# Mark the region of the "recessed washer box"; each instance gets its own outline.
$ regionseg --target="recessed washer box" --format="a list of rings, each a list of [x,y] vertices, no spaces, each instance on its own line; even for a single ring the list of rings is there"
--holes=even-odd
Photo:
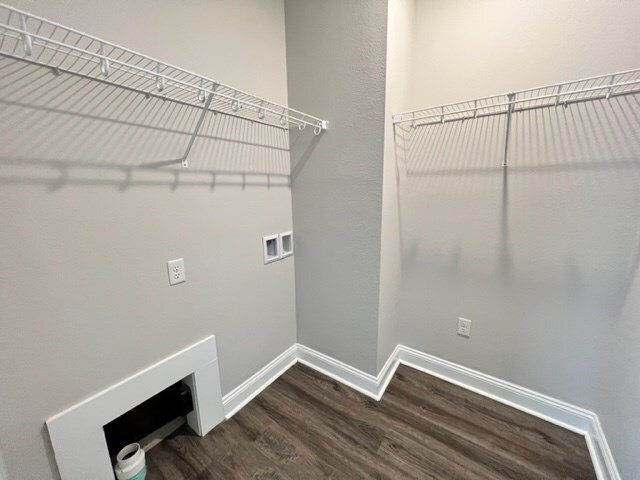
[[[268,264],[280,259],[279,236],[277,235],[271,235],[263,237],[263,246],[264,264]]]
[[[279,234],[280,257],[283,258],[293,255],[293,238],[292,231]]]

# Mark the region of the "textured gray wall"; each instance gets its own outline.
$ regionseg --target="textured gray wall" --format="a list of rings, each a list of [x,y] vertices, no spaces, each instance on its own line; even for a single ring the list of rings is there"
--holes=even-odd
[[[402,242],[400,232],[398,173],[396,158],[396,147],[392,114],[413,109],[409,90],[413,47],[415,6],[416,0],[389,0],[387,46],[387,67],[386,76],[383,191],[381,237],[381,250],[378,343],[378,371],[382,368],[398,343],[399,300],[402,275]]]
[[[210,114],[195,146],[189,170],[159,168],[144,170],[134,166],[180,157],[198,112],[188,109],[63,78],[28,69],[0,79],[0,246],[0,304],[0,449],[11,480],[55,478],[44,422],[51,415],[212,333],[217,336],[223,391],[227,393],[296,341],[293,258],[263,266],[260,237],[292,228],[287,132]],[[10,2],[19,6],[175,64],[278,101],[287,102],[284,12],[282,1],[123,1],[64,1]],[[184,256],[188,283],[173,288],[168,285],[165,261]],[[19,101],[27,106],[9,106],[5,101]],[[62,110],[57,113],[43,111],[35,106]]]
[[[630,287],[637,271],[640,244],[640,126],[638,98],[628,98],[520,114],[515,117],[509,169],[500,168],[504,123],[500,118],[396,131],[400,179],[399,223],[402,242],[402,287],[400,291],[399,342],[596,411],[600,416],[626,479],[640,476],[637,463],[639,378],[633,371],[638,341],[637,279],[635,291]],[[640,4],[633,2],[538,1],[525,3],[502,0],[479,2],[466,1],[420,0],[416,4],[410,97],[417,108],[632,68],[640,66],[636,45],[640,40]],[[456,319],[459,315],[473,319],[471,340],[455,336]]]
[[[285,1],[289,98],[291,103],[331,121],[330,130],[321,137],[314,138],[309,129],[291,134],[291,145],[296,263],[296,297],[298,341],[369,373],[377,373],[378,305],[381,214],[387,1],[332,0],[320,2],[312,0]]]
[[[613,317],[611,324],[611,331],[607,344],[609,356],[605,364],[606,370],[605,381],[602,383],[599,402],[596,409],[623,479],[631,479],[640,478],[640,458],[637,451],[640,441],[640,376],[637,371],[640,360],[640,272],[638,268],[640,262],[640,248],[635,248],[634,257],[629,259],[629,272],[635,272],[635,277],[624,294],[625,300],[618,316]],[[640,245],[640,229],[637,229],[638,242]]]

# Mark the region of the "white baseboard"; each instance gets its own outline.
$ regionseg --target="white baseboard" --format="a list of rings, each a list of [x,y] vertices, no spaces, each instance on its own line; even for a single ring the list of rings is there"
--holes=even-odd
[[[400,362],[407,365],[485,396],[580,434],[586,434],[590,427],[593,413],[583,409],[511,383],[407,347],[401,345],[399,356]]]
[[[226,420],[230,418],[281,375],[298,361],[298,345],[294,344],[255,374],[222,398],[225,416]]]
[[[358,369],[303,345],[298,344],[297,347],[299,362],[312,368],[374,399],[379,399],[378,394],[378,379],[373,375],[363,372]]]
[[[597,474],[598,480],[623,480],[617,468],[614,458],[607,441],[598,416],[594,412],[592,425],[586,435],[587,444]]]
[[[404,364],[527,413],[585,436],[591,457],[599,480],[621,480],[597,415],[592,412],[548,396],[434,356],[400,345],[394,350],[376,377],[303,345],[295,344],[248,380],[223,397],[226,419],[230,417],[298,361],[376,400],[380,400],[399,364]]]
[[[622,480],[597,415],[593,412],[514,384],[404,346],[398,346],[396,358],[399,362],[457,385],[557,425],[585,436],[586,441],[598,480]]]

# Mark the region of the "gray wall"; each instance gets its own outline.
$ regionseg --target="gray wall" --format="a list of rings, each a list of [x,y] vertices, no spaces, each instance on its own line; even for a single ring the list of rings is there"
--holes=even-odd
[[[0,79],[0,219],[0,301],[4,308],[0,323],[0,478],[56,478],[43,421],[49,416],[212,332],[217,335],[223,388],[225,394],[296,341],[296,307],[298,341],[374,375],[398,342],[598,411],[625,479],[640,475],[638,460],[640,383],[634,367],[638,360],[640,205],[640,125],[636,98],[520,115],[515,119],[510,169],[499,168],[504,123],[498,119],[412,130],[391,128],[390,113],[638,66],[640,6],[633,2],[540,1],[536,2],[439,0],[343,1],[336,0],[238,1],[68,1],[53,3],[40,0],[13,4],[280,102],[288,103],[331,121],[330,131],[316,138],[309,129],[288,133],[219,116],[208,118],[188,171],[165,168],[142,169],[139,165],[179,157],[197,112],[82,83],[60,83],[29,68]],[[290,229],[295,229],[295,281],[293,259],[262,266],[260,236]],[[166,283],[165,261],[182,256],[186,261],[188,283],[171,289]],[[471,340],[454,335],[457,315],[474,320]],[[293,212],[289,187],[289,141],[291,145]]]
[[[516,115],[508,170],[500,166],[504,127],[502,118],[396,131],[400,185],[399,219],[402,248],[402,280],[399,299],[398,339],[401,343],[596,411],[600,416],[625,478],[640,476],[635,451],[640,440],[637,411],[639,382],[633,368],[637,347],[637,280],[633,288],[640,247],[640,124],[637,98],[629,98]],[[540,1],[527,3],[502,0],[480,2],[425,0],[416,1],[410,95],[415,109],[640,66],[636,45],[639,41],[640,4],[633,2]],[[457,316],[473,319],[472,336],[468,340],[455,335]]]
[[[378,371],[382,368],[398,343],[399,301],[402,273],[402,244],[400,232],[399,197],[399,174],[396,159],[396,150],[395,133],[392,118],[392,114],[412,109],[411,99],[409,91],[414,31],[415,0],[389,0],[388,13],[386,88],[385,114],[383,188],[381,235],[381,250],[378,339]]]
[[[625,300],[618,316],[613,317],[611,324],[611,333],[607,344],[609,356],[606,364],[606,376],[601,389],[601,395],[596,410],[599,415],[610,446],[614,454],[617,464],[624,479],[640,478],[640,459],[637,452],[640,441],[640,378],[637,367],[640,363],[640,272],[638,268],[640,261],[640,248],[635,248],[634,257],[629,259],[629,272],[635,271],[635,277],[625,293]],[[640,230],[637,230],[638,244],[640,244]]]
[[[56,478],[44,423],[47,417],[212,333],[217,337],[223,393],[231,390],[296,341],[293,258],[266,266],[262,264],[261,235],[289,230],[292,226],[287,132],[221,116],[209,116],[186,171],[169,168],[138,169],[141,164],[179,158],[198,112],[81,82],[26,69],[0,80],[0,246],[0,304],[0,473],[4,462],[11,480]],[[287,102],[286,63],[283,2],[279,1],[91,1],[43,1],[10,3],[192,70],[277,101]],[[186,260],[187,284],[169,288],[165,261],[182,256]],[[23,106],[9,106],[6,101],[21,101]],[[59,112],[44,112],[41,108],[57,108]]]
[[[296,296],[298,341],[369,373],[377,373],[378,305],[383,153],[387,1],[370,2],[333,0],[321,2],[310,0],[285,1],[289,98],[292,104],[331,121],[330,130],[321,137],[314,138],[309,129],[291,134],[291,145],[296,263]]]

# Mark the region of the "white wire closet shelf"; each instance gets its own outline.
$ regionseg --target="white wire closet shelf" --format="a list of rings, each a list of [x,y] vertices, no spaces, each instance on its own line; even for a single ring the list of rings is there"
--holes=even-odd
[[[182,166],[188,166],[187,158],[207,112],[211,111],[233,116],[283,129],[311,127],[316,135],[327,129],[327,121],[221,83],[76,30],[0,3],[0,56],[49,68],[55,76],[68,74],[113,85],[151,97],[155,97],[202,109],[182,160]]]
[[[640,94],[640,69],[629,70],[518,91],[432,107],[396,114],[392,117],[395,125],[410,123],[412,128],[480,118],[499,115],[507,115],[504,154],[502,166],[506,168],[512,113],[555,107],[566,107],[572,104],[597,100],[607,100],[619,96]]]

